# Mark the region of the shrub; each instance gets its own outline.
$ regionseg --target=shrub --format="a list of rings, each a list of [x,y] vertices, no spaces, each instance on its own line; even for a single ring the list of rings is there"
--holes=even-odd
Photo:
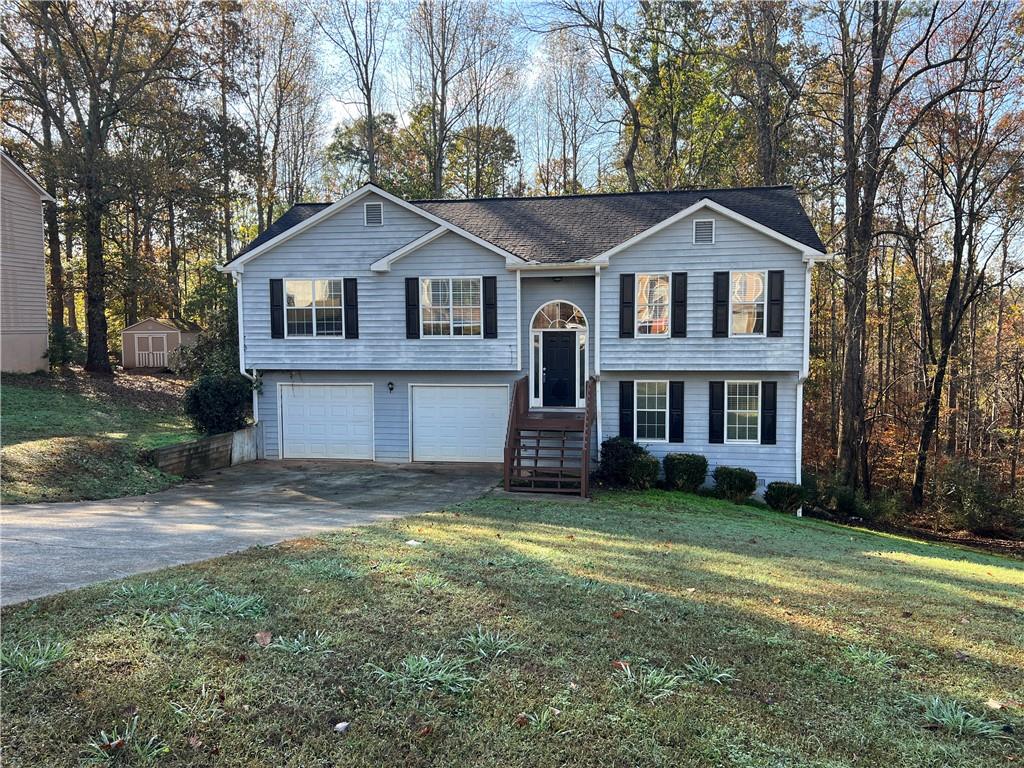
[[[822,507],[821,490],[821,484],[818,476],[815,472],[804,469],[801,474],[801,484],[803,488],[804,494],[805,505],[812,507]]]
[[[63,326],[58,327],[51,327],[49,335],[48,359],[51,367],[58,367],[74,363],[81,364],[85,363],[86,353],[84,341],[81,332],[73,331]]]
[[[1012,497],[1003,498],[998,488],[998,482],[977,469],[963,462],[951,461],[939,470],[934,488],[934,498],[935,512],[948,524],[959,529],[965,529],[973,533],[987,535],[1019,532],[1021,523],[1021,499]]]
[[[803,505],[805,494],[803,486],[799,484],[775,481],[768,484],[764,496],[764,500],[770,508],[784,513],[793,514]]]
[[[643,490],[651,487],[657,479],[659,467],[658,461],[642,446],[625,437],[612,437],[602,443],[600,460],[599,477],[602,482],[611,487]]]
[[[865,518],[869,516],[868,508],[861,491],[848,487],[837,482],[829,487],[827,497],[829,505],[838,515],[844,518]]]
[[[745,501],[755,492],[757,484],[757,475],[752,471],[735,467],[719,466],[715,470],[713,475],[717,494],[722,498],[738,503]]]
[[[185,413],[199,431],[209,435],[231,431],[245,427],[247,414],[251,401],[252,384],[238,373],[233,375],[203,375],[186,390],[183,403]]]
[[[670,453],[665,456],[663,462],[666,487],[672,490],[679,490],[694,493],[704,484],[707,475],[708,463],[704,456],[696,454],[688,454]]]

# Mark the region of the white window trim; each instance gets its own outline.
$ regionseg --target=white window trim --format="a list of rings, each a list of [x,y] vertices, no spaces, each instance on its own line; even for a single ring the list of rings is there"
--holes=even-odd
[[[726,380],[725,385],[723,411],[723,441],[727,444],[741,444],[752,445],[761,443],[761,437],[762,423],[761,416],[762,384],[761,380]],[[752,384],[757,383],[757,421],[758,433],[756,439],[729,439],[728,434],[729,394],[729,386],[732,384]]]
[[[729,300],[728,323],[729,338],[766,338],[767,325],[768,321],[767,311],[768,297],[768,270],[740,269],[742,270],[730,270],[728,292]],[[759,271],[763,276],[763,297],[761,301],[764,307],[762,327],[762,332],[758,333],[733,333],[733,275],[737,273],[754,273]]]
[[[430,275],[418,277],[419,303],[419,335],[421,340],[484,339],[484,303],[482,283],[483,276],[467,276]],[[473,335],[467,334],[457,335],[453,333],[454,323],[453,293],[450,286],[452,280],[476,280],[479,285],[480,333]],[[424,305],[422,301],[423,280],[449,280],[449,301],[448,305],[449,313],[449,333],[445,335],[432,334],[427,336],[424,332]]]
[[[670,272],[645,272],[635,274],[634,299],[634,339],[660,339],[667,338],[671,335],[672,319],[672,277]],[[639,281],[640,277],[667,277],[669,292],[668,299],[668,312],[665,332],[656,334],[640,333],[640,320],[639,315],[640,303],[637,296],[639,288]]]
[[[716,219],[712,218],[706,218],[704,219],[694,219],[692,225],[692,244],[697,245],[713,245],[716,243],[717,233],[717,228]],[[712,238],[710,243],[698,243],[696,240],[696,227],[698,222],[710,222],[712,225]]]
[[[318,277],[314,278],[296,277],[283,278],[284,324],[284,339],[346,339],[344,285],[344,277]],[[316,303],[315,284],[319,281],[338,281],[342,283],[341,312],[341,318],[342,330],[340,334],[317,334],[316,317]],[[287,299],[288,291],[287,286],[289,282],[309,282],[313,284],[312,302],[312,327],[314,332],[310,335],[302,334],[290,335],[288,331],[288,310]]]
[[[368,201],[363,204],[364,212],[364,226],[369,227],[380,227],[384,226],[384,206],[382,201]],[[372,205],[379,206],[381,211],[381,220],[380,224],[369,224],[367,216],[367,208]]]
[[[634,392],[633,409],[633,425],[634,429],[633,438],[634,442],[641,443],[669,443],[669,438],[670,426],[669,422],[670,414],[670,388],[668,380],[635,380],[633,388]],[[636,385],[641,384],[665,384],[665,436],[663,439],[645,438],[641,440],[638,436],[638,408],[637,408],[639,392],[639,387]],[[653,409],[643,409],[646,411],[653,411]]]

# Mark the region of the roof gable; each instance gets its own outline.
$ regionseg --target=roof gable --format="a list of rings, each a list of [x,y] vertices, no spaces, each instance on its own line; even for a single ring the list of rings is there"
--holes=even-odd
[[[271,226],[230,261],[217,269],[229,272],[240,272],[246,262],[327,218],[372,194],[410,211],[445,229],[480,245],[500,255],[508,261],[520,261],[519,257],[504,250],[455,224],[395,196],[371,184],[367,184],[339,201],[332,203],[296,205],[276,220]]]

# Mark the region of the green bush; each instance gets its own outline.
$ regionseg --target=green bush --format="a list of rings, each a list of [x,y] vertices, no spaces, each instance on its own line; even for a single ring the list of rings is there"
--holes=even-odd
[[[803,485],[792,483],[776,481],[768,484],[764,496],[765,503],[771,508],[784,513],[793,514],[803,505],[805,497]]]
[[[598,478],[606,485],[610,487],[642,490],[652,487],[657,479],[660,464],[644,447],[624,437],[612,437],[601,444],[600,464]]]
[[[708,463],[704,456],[697,454],[668,453],[663,460],[666,487],[671,490],[677,490],[694,493],[703,485],[707,477]]]
[[[48,359],[51,367],[58,367],[74,363],[81,364],[85,363],[86,353],[85,345],[81,332],[73,331],[64,326],[51,327],[49,335]]]
[[[713,473],[717,494],[722,498],[738,503],[745,501],[755,492],[757,485],[757,475],[752,471],[741,468],[722,466],[718,466]]]
[[[1003,498],[996,479],[988,476],[976,467],[960,461],[950,461],[938,471],[933,490],[934,511],[946,525],[981,535],[1018,535],[1022,529],[1023,504],[1020,497]]]
[[[208,434],[216,434],[240,429],[245,426],[248,412],[251,402],[252,384],[239,374],[227,375],[219,375],[207,374],[199,377],[185,392],[183,404],[185,413],[198,431]]]

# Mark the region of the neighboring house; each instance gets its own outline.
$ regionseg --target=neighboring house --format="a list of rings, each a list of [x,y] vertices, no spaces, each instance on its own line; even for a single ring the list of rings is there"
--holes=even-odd
[[[660,457],[669,452],[704,453],[712,467],[722,464],[751,468],[762,482],[800,477],[802,389],[808,370],[809,294],[812,264],[828,257],[792,187],[783,187],[527,198],[406,202],[369,184],[337,203],[295,205],[224,268],[237,282],[241,368],[261,382],[255,401],[264,457],[372,459],[379,461],[504,461],[507,485],[585,493],[591,445],[614,435],[627,435]]]
[[[176,366],[179,348],[190,346],[197,342],[200,329],[197,325],[188,321],[167,319],[159,319],[150,317],[127,327],[122,331],[122,365],[123,369],[142,368],[157,368],[162,369]]]
[[[47,368],[48,324],[42,205],[53,200],[37,182],[5,153],[0,151],[0,277],[0,370],[7,372],[29,372]]]

